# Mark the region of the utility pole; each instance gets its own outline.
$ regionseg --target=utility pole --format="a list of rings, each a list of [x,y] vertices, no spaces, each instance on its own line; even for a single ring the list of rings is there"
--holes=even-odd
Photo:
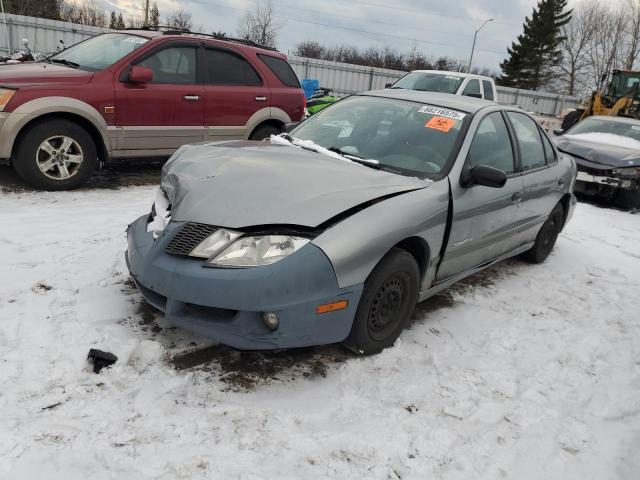
[[[146,0],[145,13],[145,15],[144,26],[147,27],[149,26],[149,0]]]
[[[495,19],[491,18],[487,20],[474,32],[474,38],[471,53],[468,67],[467,72],[470,72],[472,64],[476,41],[478,33],[486,24],[494,20]]]

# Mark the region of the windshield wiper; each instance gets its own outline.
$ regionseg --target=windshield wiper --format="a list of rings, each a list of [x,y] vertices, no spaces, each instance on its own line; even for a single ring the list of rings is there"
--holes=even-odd
[[[50,62],[58,63],[74,68],[78,68],[80,64],[64,59],[48,58],[49,63]]]
[[[374,159],[367,159],[361,156],[345,151],[338,147],[328,147],[327,150],[336,153],[354,162],[380,170],[381,166],[379,161]]]

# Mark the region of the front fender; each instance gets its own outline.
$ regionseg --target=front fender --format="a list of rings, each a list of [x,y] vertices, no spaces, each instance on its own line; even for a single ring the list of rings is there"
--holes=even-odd
[[[101,114],[92,106],[80,100],[62,96],[49,96],[28,101],[22,104],[14,110],[4,114],[4,121],[0,129],[0,158],[10,158],[15,140],[17,136],[27,123],[43,115],[55,113],[66,113],[80,116],[92,124],[102,137],[103,143],[109,152],[110,144],[108,140],[107,123]]]
[[[445,179],[433,183],[426,188],[398,195],[371,206],[343,220],[330,228],[314,239],[312,243],[321,248],[333,264],[337,279],[340,288],[363,283],[376,265],[396,244],[410,237],[418,237],[424,240],[429,248],[429,256],[421,290],[429,287],[433,277],[445,232],[449,202],[449,184]]]

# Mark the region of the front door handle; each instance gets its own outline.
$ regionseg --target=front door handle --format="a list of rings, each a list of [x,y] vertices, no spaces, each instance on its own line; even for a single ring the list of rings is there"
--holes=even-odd
[[[201,96],[195,95],[184,95],[183,99],[186,101],[193,102],[199,101],[200,97]]]
[[[511,198],[512,202],[518,202],[522,201],[523,197],[523,196],[522,192],[517,192],[513,194]]]
[[[559,186],[564,186],[565,184],[565,178],[563,177],[557,180],[559,181],[557,182]]]
[[[257,101],[266,101],[267,99],[267,97],[265,96],[256,96],[255,99]]]

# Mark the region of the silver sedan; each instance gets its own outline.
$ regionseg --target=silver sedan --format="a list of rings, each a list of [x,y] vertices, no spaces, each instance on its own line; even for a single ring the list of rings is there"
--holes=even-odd
[[[534,263],[545,260],[573,210],[576,167],[572,159],[559,153],[535,121],[523,111],[478,99],[426,92],[385,90],[345,98],[291,130],[266,142],[233,141],[182,147],[164,166],[160,188],[152,212],[129,225],[127,261],[132,275],[147,301],[164,312],[170,322],[240,349],[273,349],[341,342],[359,354],[377,353],[395,342],[417,304],[459,280],[516,254]]]

